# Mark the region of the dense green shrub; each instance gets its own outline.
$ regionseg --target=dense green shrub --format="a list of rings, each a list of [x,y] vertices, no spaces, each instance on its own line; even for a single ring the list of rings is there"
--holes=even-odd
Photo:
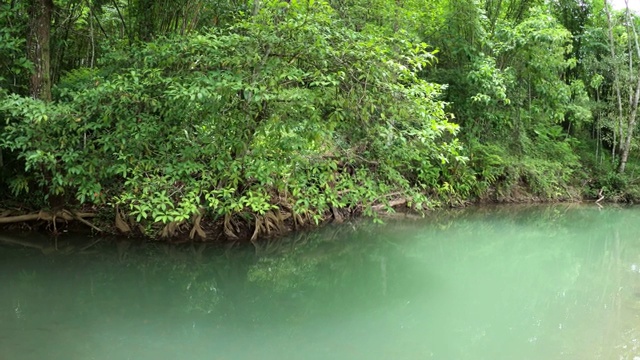
[[[410,205],[420,209],[429,203],[425,190],[441,186],[441,174],[451,166],[465,162],[454,136],[458,127],[451,123],[438,96],[441,86],[419,79],[415,74],[434,59],[424,44],[412,44],[398,37],[375,37],[336,26],[332,9],[319,2],[311,6],[299,5],[264,7],[258,15],[227,30],[212,30],[195,35],[161,38],[105,57],[102,73],[79,69],[68,74],[57,89],[58,101],[48,104],[14,95],[6,96],[0,103],[0,113],[8,122],[0,146],[18,153],[25,166],[23,176],[10,179],[15,195],[42,188],[50,195],[72,195],[80,203],[112,204],[132,215],[137,221],[167,222],[187,220],[204,209],[213,216],[264,215],[275,209],[286,210],[303,219],[319,219],[332,208],[361,208],[368,211],[373,203],[384,203],[392,196],[408,198]]]

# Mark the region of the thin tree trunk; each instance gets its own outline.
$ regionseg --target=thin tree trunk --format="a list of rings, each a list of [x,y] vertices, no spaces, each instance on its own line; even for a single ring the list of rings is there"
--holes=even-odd
[[[622,148],[621,161],[618,170],[619,173],[623,173],[625,169],[631,145],[632,136],[636,125],[637,119],[636,119],[640,97],[640,75],[639,73],[632,102],[630,105],[631,109],[628,120],[628,126],[626,138]],[[627,17],[627,27],[631,27],[633,31],[635,48],[638,55],[640,56],[640,45],[638,41],[638,35],[630,15],[628,4],[628,0],[625,0]],[[629,54],[630,60],[630,68],[633,68],[632,57],[632,53]]]
[[[592,132],[591,136],[596,139],[596,144],[595,155],[596,163],[599,155],[600,146],[599,148],[600,142],[600,130],[599,132],[600,120],[599,113],[598,113],[595,118],[595,127],[592,128]],[[596,107],[599,101],[598,97],[598,92],[596,89]]]
[[[51,60],[51,50],[50,46],[51,28],[51,19],[53,7],[53,0],[31,0],[29,5],[30,31],[27,44],[29,56],[34,65],[34,71],[31,77],[30,84],[30,92],[32,97],[46,101],[51,101],[51,76],[50,72]]]
[[[94,27],[93,20],[94,18],[93,13],[93,9],[90,5],[89,9],[89,13],[88,15],[90,27],[90,38],[91,54],[90,58],[89,67],[92,68],[94,67],[95,57],[95,44]]]
[[[614,129],[614,143],[612,147],[612,161],[616,162],[615,161],[615,156],[616,142],[615,140],[616,130],[622,132],[622,124],[623,115],[622,98],[621,94],[619,78],[618,73],[616,66],[613,66],[614,80],[614,86],[616,93],[618,108],[618,129]],[[613,36],[611,16],[607,0],[604,0],[604,8],[606,13],[608,28],[608,34],[610,49],[610,54],[613,62],[616,57],[615,48],[615,44]],[[622,133],[621,133],[619,138],[622,143]]]
[[[636,125],[636,117],[638,108],[638,104],[640,96],[640,74],[637,81],[636,87],[631,110],[628,120],[628,124],[627,135],[623,145],[622,146],[622,151],[620,164],[618,170],[619,173],[623,173],[625,169],[630,149],[633,132]],[[622,139],[619,140],[622,142]]]
[[[129,46],[133,43],[133,39],[132,38],[131,33],[119,8],[116,0],[112,0],[112,4],[113,4],[116,10],[122,25],[122,31],[121,36],[126,36],[129,42]],[[131,6],[129,2],[129,7]]]
[[[625,0],[626,7],[626,11],[628,23],[631,28],[634,35],[634,41],[637,55],[640,57],[640,47],[637,30],[636,29],[632,18],[631,17],[629,8],[628,4],[628,0]]]

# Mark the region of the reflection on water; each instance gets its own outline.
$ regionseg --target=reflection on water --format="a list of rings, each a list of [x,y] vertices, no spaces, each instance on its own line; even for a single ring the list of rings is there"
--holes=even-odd
[[[70,242],[91,244],[71,253],[50,252],[49,247],[23,248],[0,241],[0,359],[485,359],[640,359],[640,208],[624,208],[558,205],[554,206],[478,208],[434,214],[419,220],[389,220],[386,225],[344,224],[251,247],[227,250],[201,246],[172,246],[93,243],[93,239],[62,239]]]

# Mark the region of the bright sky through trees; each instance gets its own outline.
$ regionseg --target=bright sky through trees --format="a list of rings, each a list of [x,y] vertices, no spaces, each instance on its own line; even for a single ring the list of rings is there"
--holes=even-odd
[[[640,0],[628,0],[629,8],[634,11],[640,13]],[[625,0],[610,0],[610,2],[615,9],[623,9],[625,6]]]

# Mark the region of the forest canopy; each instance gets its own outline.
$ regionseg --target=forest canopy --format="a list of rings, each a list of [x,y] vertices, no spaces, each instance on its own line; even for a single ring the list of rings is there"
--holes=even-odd
[[[68,209],[109,213],[122,232],[136,228],[149,235],[172,236],[188,228],[191,236],[206,237],[200,222],[203,218],[218,224],[227,237],[238,237],[247,226],[252,238],[355,213],[371,214],[401,203],[418,211],[442,205],[460,205],[469,201],[552,200],[604,196],[614,201],[635,199],[638,140],[635,130],[640,89],[638,15],[625,7],[614,8],[603,0],[404,0],[279,1],[147,0],[13,0],[0,3],[0,200],[8,212]]]

